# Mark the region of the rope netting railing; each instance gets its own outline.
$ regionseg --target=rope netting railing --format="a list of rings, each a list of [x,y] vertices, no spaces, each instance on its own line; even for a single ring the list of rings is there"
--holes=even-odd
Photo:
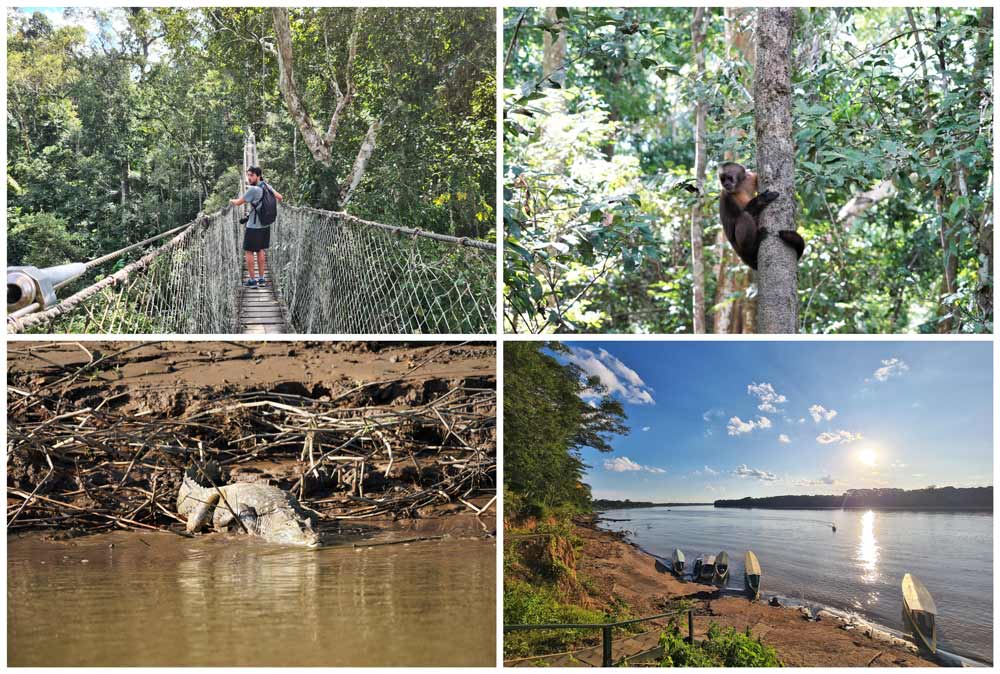
[[[110,255],[98,259],[85,275],[73,282],[73,288],[91,283],[47,309],[24,315],[8,315],[8,333],[190,334],[195,333],[232,333],[237,320],[237,291],[241,276],[241,260],[238,252],[241,227],[235,209],[228,207],[212,214],[201,216],[171,239],[113,273],[107,273],[106,265],[115,259]]]
[[[269,260],[276,288],[285,302],[295,330],[304,333],[406,334],[489,333],[495,331],[496,245],[489,243],[367,221],[347,214],[302,207],[283,206],[273,227]]]
[[[268,260],[275,289],[287,309],[293,332],[339,334],[431,334],[492,333],[495,329],[496,246],[489,243],[367,221],[347,214],[300,207],[281,206],[272,230]],[[201,216],[179,234],[111,274],[105,268],[116,256],[104,256],[69,287],[81,289],[50,307],[32,313],[8,315],[8,333],[195,334],[225,334],[237,331],[242,260],[239,211],[228,207],[213,214]]]

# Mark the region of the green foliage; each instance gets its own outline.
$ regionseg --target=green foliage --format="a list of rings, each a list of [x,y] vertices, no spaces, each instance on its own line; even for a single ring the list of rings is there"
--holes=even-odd
[[[290,203],[332,209],[372,119],[386,115],[366,172],[349,205],[353,215],[448,234],[492,239],[495,228],[495,10],[488,8],[365,8],[360,22],[354,100],[340,126],[329,167],[313,159],[286,108],[279,87],[271,10],[260,7],[226,8],[70,8],[64,11],[79,25],[55,28],[43,13],[8,12],[8,178],[10,206],[20,209],[21,218],[49,213],[60,220],[78,248],[72,259],[84,260],[192,220],[201,209],[210,213],[238,192],[246,130],[254,130],[265,174]],[[354,26],[355,8],[300,8],[291,13],[297,79],[309,112],[324,131],[334,108],[334,82],[344,89],[348,38]],[[9,239],[9,262],[40,264],[37,244]],[[52,239],[53,257],[67,248],[59,239]]]
[[[723,11],[707,11],[706,76],[694,77],[690,8],[570,8],[560,13],[533,8],[510,10],[504,16],[509,37],[518,26],[504,80],[505,193],[505,327],[520,332],[687,332],[692,329],[691,212],[701,207],[709,326],[723,305],[752,300],[756,288],[738,286],[729,298],[716,295],[719,278],[740,270],[743,265],[723,266],[714,198],[717,191],[714,169],[727,153],[753,167],[755,154],[751,64],[726,44]],[[793,140],[796,148],[797,224],[809,246],[799,268],[800,331],[809,333],[992,331],[992,32],[983,25],[985,8],[805,8],[798,11],[793,46]],[[681,186],[694,186],[694,103],[706,105],[708,169],[701,202]],[[849,217],[841,208],[888,179],[896,192]],[[755,13],[751,10],[733,25],[752,48]],[[555,50],[546,57],[546,35],[568,41],[560,69]]]
[[[555,589],[537,586],[522,581],[504,579],[503,619],[504,625],[519,624],[596,624],[609,621],[604,613],[561,602]],[[560,629],[556,630],[532,630],[517,632],[509,632],[504,635],[504,654],[506,658],[527,656],[569,650],[587,640],[592,641],[600,636],[600,630],[585,630]]]
[[[34,266],[45,267],[57,265],[79,260],[81,247],[81,237],[68,231],[67,222],[53,214],[43,212],[23,215],[20,208],[7,208],[7,231],[9,243],[9,260],[31,260]]]
[[[596,379],[584,379],[576,366],[562,364],[550,353],[566,349],[558,343],[524,342],[509,342],[504,345],[504,449],[505,463],[504,480],[505,492],[515,496],[505,507],[513,517],[533,515],[540,516],[556,507],[585,512],[590,506],[590,488],[581,481],[585,467],[578,450],[587,445],[601,451],[610,451],[609,436],[628,432],[622,405],[603,390]],[[592,407],[580,397],[588,388],[596,398]]]
[[[733,627],[722,630],[714,622],[710,625],[706,640],[697,644],[690,644],[682,637],[681,632],[675,622],[661,635],[660,646],[665,650],[660,666],[667,667],[782,667],[774,649],[753,638],[748,630],[744,633],[737,632]]]

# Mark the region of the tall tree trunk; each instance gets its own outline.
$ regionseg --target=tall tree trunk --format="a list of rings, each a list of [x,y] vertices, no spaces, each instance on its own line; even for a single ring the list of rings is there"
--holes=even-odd
[[[691,239],[693,302],[693,333],[698,334],[705,334],[705,292],[702,215],[707,155],[705,144],[706,124],[706,111],[703,99],[699,95],[696,99],[695,110],[695,176],[697,191],[697,196],[692,207],[690,235]],[[704,41],[705,37],[705,7],[695,7],[692,22],[692,40],[695,64],[695,80],[699,83],[704,82],[705,70]]]
[[[755,126],[757,142],[758,191],[775,190],[780,196],[761,213],[759,224],[769,233],[758,250],[758,328],[763,333],[793,333],[797,331],[798,310],[797,287],[797,259],[795,251],[778,237],[778,231],[795,230],[795,196],[794,169],[795,153],[792,133],[790,56],[795,9],[785,7],[758,9],[756,61],[754,80]]]
[[[750,279],[749,271],[741,265],[720,228],[716,244],[719,251],[719,264],[716,275],[718,280],[716,289],[713,331],[718,334],[741,334],[745,327],[752,329],[753,321],[745,321],[746,314],[754,314],[753,308],[749,306],[755,302],[755,298],[746,297]],[[755,54],[748,32],[742,28],[744,17],[753,10],[746,8],[734,8],[728,7],[724,9],[725,23],[725,40],[727,47],[727,56],[730,61],[741,58],[753,68],[755,63]],[[729,99],[726,105],[726,115],[734,117],[742,113],[742,106],[736,101]],[[732,151],[725,151],[724,161],[745,161],[744,157],[736,157]],[[729,132],[732,137],[743,136],[742,130],[734,128]]]
[[[985,201],[982,216],[976,219],[976,235],[979,264],[978,284],[976,292],[977,305],[986,321],[993,322],[994,274],[992,180],[993,175],[991,170],[984,192],[990,196]],[[992,72],[991,62],[993,37],[993,7],[986,6],[979,9],[979,34],[976,47],[976,68],[983,97],[992,100],[992,89],[985,86],[987,72]],[[992,117],[981,122],[982,128],[987,129],[992,126]],[[981,106],[985,109],[992,110],[992,106]]]
[[[558,18],[555,6],[545,9],[547,23],[561,28],[556,38],[548,31],[543,31],[543,76],[562,87],[565,81],[566,75],[564,67],[567,47],[566,31],[562,21]]]
[[[329,84],[335,93],[336,104],[325,133],[321,132],[319,126],[306,109],[295,80],[292,40],[288,9],[283,7],[273,7],[271,11],[277,40],[276,52],[279,70],[279,86],[286,106],[315,160],[329,167],[332,161],[331,149],[341,120],[353,98],[354,89],[352,68],[356,53],[358,35],[363,8],[356,8],[351,35],[348,40],[348,53],[345,68],[346,90],[341,89],[334,74]]]
[[[331,162],[330,150],[319,131],[315,122],[306,109],[298,90],[294,75],[292,41],[288,9],[283,7],[273,7],[272,12],[277,41],[277,54],[279,70],[279,86],[289,113],[297,125],[307,146],[315,159],[328,167]]]
[[[338,203],[340,208],[346,207],[363,176],[368,162],[375,149],[377,134],[382,124],[382,120],[378,119],[371,122],[357,155],[350,176],[340,191]]]

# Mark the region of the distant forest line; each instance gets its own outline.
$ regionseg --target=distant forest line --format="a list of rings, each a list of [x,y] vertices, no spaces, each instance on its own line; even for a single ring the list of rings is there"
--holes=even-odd
[[[789,495],[757,498],[747,497],[736,500],[715,500],[714,507],[721,508],[806,509],[814,508],[835,509],[870,508],[899,509],[927,509],[993,511],[993,487],[954,488],[956,487],[931,487],[914,490],[892,489],[859,489],[849,490],[841,495]]]
[[[686,503],[676,502],[660,503],[641,501],[601,499],[595,499],[592,503],[594,511],[617,509],[663,507],[700,506],[714,505],[710,502],[694,502]]]

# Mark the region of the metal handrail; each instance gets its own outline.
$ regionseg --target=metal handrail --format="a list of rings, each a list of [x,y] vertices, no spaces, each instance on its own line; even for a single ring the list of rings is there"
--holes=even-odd
[[[611,623],[571,624],[538,624],[504,625],[503,629],[504,633],[515,631],[524,631],[542,629],[602,629],[602,667],[613,667],[612,646],[612,629],[638,623],[687,613],[688,619],[689,643],[694,643],[693,608],[675,610],[660,614]]]

